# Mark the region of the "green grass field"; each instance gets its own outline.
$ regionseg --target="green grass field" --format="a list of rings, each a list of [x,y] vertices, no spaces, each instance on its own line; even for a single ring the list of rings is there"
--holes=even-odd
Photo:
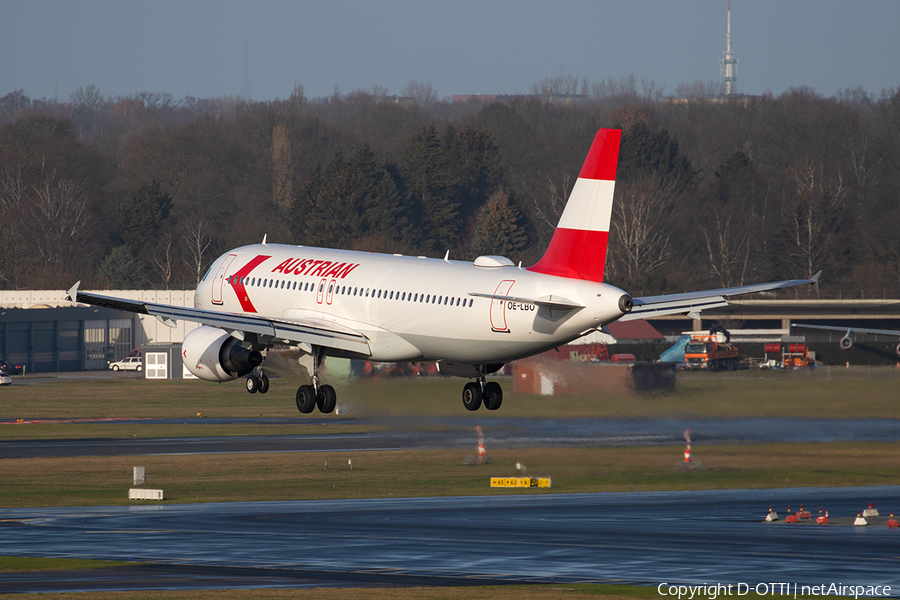
[[[464,466],[465,450],[447,449],[386,452],[0,459],[0,507],[127,504],[133,465],[146,466],[149,486],[165,489],[166,503],[373,497],[833,486],[895,484],[900,442],[880,443],[842,442],[814,444],[746,444],[694,445],[695,471],[681,468],[681,446],[608,448],[488,448],[492,465]],[[459,397],[463,380],[442,378],[366,380],[338,385],[339,401],[352,417],[371,418],[371,425],[344,425],[340,415],[299,415],[292,398],[300,379],[290,376],[273,379],[270,394],[247,395],[240,381],[219,385],[200,382],[151,382],[133,377],[13,386],[0,390],[0,436],[6,439],[113,437],[171,437],[209,435],[270,435],[345,432],[379,428],[377,416],[471,418],[489,428],[491,419],[511,417],[579,418],[628,417],[736,417],[895,418],[900,373],[888,368],[835,369],[812,371],[679,374],[676,391],[662,396],[604,392],[602,379],[592,384],[595,391],[549,397],[511,393],[511,380],[502,380],[505,400],[499,412],[466,413]],[[409,599],[597,597],[608,598],[659,597],[654,587],[562,586],[461,588],[349,589],[152,592],[90,594],[91,598],[284,598],[360,598]],[[514,475],[516,462],[527,463],[529,474],[552,477],[551,490],[490,489],[489,477]],[[0,570],[92,568],[92,561],[69,563],[50,560],[0,557]],[[206,425],[202,419],[259,416],[297,421],[293,424]],[[87,423],[76,420],[96,418],[179,419],[178,425]],[[52,423],[15,423],[19,420],[60,420]]]

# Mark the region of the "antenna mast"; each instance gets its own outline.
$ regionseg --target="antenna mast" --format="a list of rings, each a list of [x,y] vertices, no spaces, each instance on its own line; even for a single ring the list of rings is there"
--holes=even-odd
[[[734,93],[734,89],[737,79],[738,67],[737,69],[738,61],[734,56],[731,49],[730,0],[728,0],[726,46],[724,58],[720,60],[720,69],[721,79],[725,84],[725,92],[726,96],[730,96]]]
[[[249,102],[250,98],[249,67],[249,45],[247,40],[245,40],[244,49],[243,81],[242,95],[245,102]]]

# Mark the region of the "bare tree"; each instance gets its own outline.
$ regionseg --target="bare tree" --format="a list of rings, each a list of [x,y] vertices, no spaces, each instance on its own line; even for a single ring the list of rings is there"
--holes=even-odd
[[[565,172],[558,180],[554,180],[551,176],[547,176],[545,182],[547,193],[542,197],[538,194],[534,194],[534,211],[539,218],[542,226],[546,224],[551,230],[555,228],[566,204],[568,196],[573,186],[572,181],[573,175]]]
[[[417,103],[422,106],[437,102],[437,93],[430,81],[412,80],[406,87],[403,92],[403,96],[415,98]]]
[[[841,208],[848,191],[840,171],[834,176],[826,176],[822,165],[812,160],[808,160],[790,169],[790,176],[795,185],[795,198],[791,223],[792,231],[792,254],[800,258],[809,277],[821,266],[827,255],[841,216]]]
[[[42,164],[42,175],[40,181],[32,187],[35,196],[32,205],[35,212],[35,229],[34,233],[37,243],[37,251],[41,259],[51,266],[66,266],[62,264],[70,257],[90,233],[89,204],[84,184],[71,179],[59,177],[55,168],[45,169]]]
[[[675,198],[674,186],[663,187],[653,178],[645,178],[632,183],[617,185],[611,225],[609,252],[607,264],[610,271],[630,283],[635,284],[653,275],[670,259],[672,252],[670,242],[673,230],[670,217]]]
[[[271,157],[272,179],[272,198],[276,205],[286,213],[290,206],[293,195],[293,170],[291,144],[285,124],[276,124],[273,129],[272,136]]]
[[[696,219],[697,226],[705,243],[708,261],[711,270],[719,280],[723,287],[744,284],[751,248],[753,233],[756,229],[751,224],[754,220],[730,202],[719,207],[705,209],[702,216]]]
[[[155,272],[164,286],[165,290],[169,290],[174,270],[174,259],[173,250],[175,240],[172,233],[167,231],[161,239],[159,245],[160,249],[151,259],[151,263]]]
[[[0,208],[4,211],[8,211],[20,206],[25,199],[28,186],[25,179],[21,163],[14,166],[5,165],[0,176]]]
[[[185,226],[185,233],[186,255],[184,261],[191,274],[195,276],[194,285],[198,285],[203,274],[203,269],[206,252],[212,244],[212,237],[207,230],[208,228],[202,219],[195,221],[189,221]]]

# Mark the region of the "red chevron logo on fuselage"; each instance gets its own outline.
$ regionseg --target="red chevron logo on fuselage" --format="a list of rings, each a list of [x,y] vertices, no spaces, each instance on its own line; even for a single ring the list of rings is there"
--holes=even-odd
[[[230,277],[230,284],[234,291],[240,303],[242,311],[246,313],[257,313],[256,309],[250,300],[245,285],[245,281],[252,271],[263,262],[272,257],[267,255],[258,255],[247,263],[238,271]]]

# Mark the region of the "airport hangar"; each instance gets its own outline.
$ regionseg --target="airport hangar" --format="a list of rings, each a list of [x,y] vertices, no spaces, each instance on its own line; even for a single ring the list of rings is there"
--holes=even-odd
[[[140,347],[145,354],[156,349],[165,353],[166,359],[175,361],[181,357],[177,349],[187,333],[196,327],[195,323],[180,320],[174,328],[165,325],[154,317],[84,305],[72,306],[63,290],[0,291],[0,359],[24,365],[27,373],[102,370],[107,368],[108,361],[120,360]],[[823,347],[836,348],[845,332],[790,329],[790,323],[799,323],[884,329],[900,331],[900,299],[742,299],[733,301],[726,307],[705,311],[696,318],[679,315],[649,319],[652,325],[672,343],[682,332],[703,330],[717,324],[736,329],[760,331],[758,340],[785,341],[803,339],[809,344],[816,344],[820,360],[835,352],[822,352]],[[900,336],[890,336],[853,333],[854,347],[850,350],[854,364],[892,364],[898,360],[896,349]],[[107,290],[99,293],[149,302],[182,306],[193,306],[194,290]],[[180,363],[168,365],[167,372],[170,377],[182,370]]]

